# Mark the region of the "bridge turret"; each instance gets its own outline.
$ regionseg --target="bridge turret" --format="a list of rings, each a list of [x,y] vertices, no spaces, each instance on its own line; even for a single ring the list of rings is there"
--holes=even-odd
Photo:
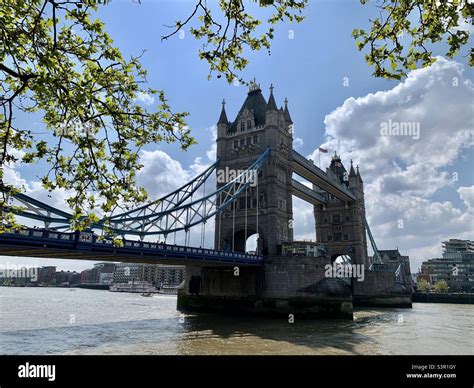
[[[226,126],[226,115],[218,125],[217,154],[221,161],[220,168],[235,171],[243,170],[255,161],[267,148],[271,148],[271,154],[259,175],[258,182],[237,200],[234,206],[230,207],[216,218],[215,248],[244,251],[246,238],[258,232],[260,236],[259,250],[264,254],[276,255],[282,242],[293,240],[291,224],[292,214],[292,166],[292,135],[288,128],[291,117],[282,108],[278,109],[271,85],[270,94],[268,102],[264,99],[260,86],[254,80],[251,84],[246,98],[234,121]],[[218,187],[225,182],[217,182]]]
[[[338,179],[340,183],[347,185],[348,185],[349,181],[349,175],[347,171],[342,163],[340,156],[335,152],[330,164],[329,169]]]
[[[339,255],[349,255],[352,259],[354,263],[368,265],[367,242],[365,224],[365,206],[363,186],[361,182],[360,173],[355,171],[352,160],[349,172],[347,172],[341,160],[340,156],[335,153],[327,170],[328,174],[347,186],[353,192],[356,197],[354,201],[345,202],[334,197],[328,195],[328,201],[325,206],[317,205],[314,208],[316,227],[317,240],[327,247],[328,255],[334,259]]]
[[[351,165],[348,177],[349,179],[349,188],[353,188],[357,186],[358,184],[358,180],[357,175],[354,169],[352,158],[350,162],[351,164]]]
[[[286,97],[284,101],[285,105],[284,112],[284,118],[287,126],[289,129],[292,125],[293,124],[290,113],[289,114],[288,104],[288,100]]]
[[[218,130],[218,137],[224,137],[226,134],[229,128],[229,121],[228,121],[225,109],[225,100],[223,100],[222,103],[222,108],[220,116],[217,124]]]
[[[277,126],[279,121],[279,117],[281,114],[278,109],[273,95],[273,90],[274,88],[272,84],[270,87],[270,94],[268,102],[266,107],[265,114],[265,124],[268,125],[272,125]]]

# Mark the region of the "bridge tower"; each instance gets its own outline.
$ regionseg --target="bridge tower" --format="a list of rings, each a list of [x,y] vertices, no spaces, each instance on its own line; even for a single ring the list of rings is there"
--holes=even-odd
[[[292,122],[286,100],[285,107],[278,108],[273,93],[273,86],[270,86],[270,95],[267,103],[258,84],[254,81],[250,86],[247,96],[234,121],[228,121],[224,101],[217,126],[217,158],[221,161],[217,174],[217,189],[231,180],[239,170],[243,170],[250,165],[269,147],[271,151],[269,158],[252,187],[224,212],[216,216],[215,237],[215,249],[224,249],[244,252],[247,238],[258,233],[259,237],[257,250],[263,255],[273,255],[278,254],[280,243],[293,240],[292,219],[292,166]]]
[[[345,185],[356,195],[356,201],[346,202],[342,201],[327,193],[324,194],[327,201],[327,205],[318,205],[314,206],[314,211],[316,226],[316,232],[317,240],[327,247],[327,253],[333,260],[340,255],[349,255],[355,264],[363,264],[368,268],[367,240],[365,222],[365,207],[363,182],[357,165],[357,172],[355,172],[352,161],[350,169],[348,173],[341,160],[340,156],[335,153],[327,170],[329,177]]]

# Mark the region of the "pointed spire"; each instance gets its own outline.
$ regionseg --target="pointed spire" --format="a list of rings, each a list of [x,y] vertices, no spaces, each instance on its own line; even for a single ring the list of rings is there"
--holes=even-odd
[[[250,83],[249,86],[249,94],[256,91],[260,91],[260,84],[257,84],[255,77],[254,78]]]
[[[361,183],[363,183],[359,170],[359,166],[358,164],[356,168],[357,170],[357,177]]]
[[[223,124],[227,125],[228,123],[228,121],[225,110],[225,99],[223,99],[222,104],[222,108],[218,123],[217,123],[218,125]]]
[[[273,94],[273,90],[274,88],[272,83],[270,86],[270,96],[267,105],[267,110],[278,110]]]
[[[350,162],[351,164],[349,175],[349,177],[356,177],[356,174],[353,166],[353,162],[352,158]]]
[[[285,103],[284,114],[286,120],[291,124],[293,123],[289,112],[288,105],[288,100],[289,99],[285,98],[284,103]]]

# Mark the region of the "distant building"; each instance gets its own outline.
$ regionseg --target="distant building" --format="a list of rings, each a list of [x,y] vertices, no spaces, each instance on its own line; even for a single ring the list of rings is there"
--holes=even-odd
[[[474,258],[474,241],[468,240],[451,239],[443,242],[443,258],[446,259]]]
[[[38,283],[43,284],[49,284],[53,283],[54,277],[57,267],[55,266],[44,266],[39,269],[38,279]]]
[[[66,284],[71,285],[75,285],[80,283],[80,274],[74,271],[73,272],[69,271],[59,271],[54,274],[54,281],[56,285]]]
[[[413,288],[413,280],[410,267],[409,256],[402,256],[397,248],[394,250],[379,250],[378,252],[382,261],[383,265],[387,266],[387,268],[391,268],[397,273],[397,277],[399,281],[408,286]]]
[[[443,257],[431,259],[422,263],[421,272],[418,276],[418,279],[426,279],[430,284],[434,284],[441,280],[445,280],[447,283],[451,292],[472,292],[474,289],[474,242],[470,240],[451,239],[443,242]]]
[[[127,283],[131,281],[143,281],[155,285],[160,286],[161,284],[166,285],[178,285],[185,279],[185,267],[183,266],[152,264],[120,263],[115,266],[115,271],[113,275],[113,283]]]
[[[87,270],[83,270],[80,275],[80,283],[83,284],[87,284],[94,283],[93,274],[93,270],[91,269],[85,269]]]
[[[105,262],[101,262],[103,263],[98,263],[94,265],[93,271],[94,273],[93,275],[95,279],[95,282],[101,284],[112,284],[113,280],[113,275],[115,271],[116,264],[115,263]]]
[[[181,266],[163,265],[158,265],[158,268],[156,280],[156,284],[160,285],[177,286],[183,282],[185,278],[185,267]]]

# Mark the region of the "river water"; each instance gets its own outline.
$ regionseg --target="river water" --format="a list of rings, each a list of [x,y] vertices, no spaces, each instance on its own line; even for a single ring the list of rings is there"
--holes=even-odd
[[[244,355],[267,354],[275,355],[332,354],[448,354],[474,354],[474,305],[426,304],[414,304],[412,309],[357,309],[354,321],[330,320],[307,321],[296,318],[294,324],[285,319],[242,317],[226,317],[210,314],[184,315],[176,310],[176,296],[158,295],[151,297],[143,297],[138,294],[115,293],[98,290],[47,288],[16,288],[0,287],[0,354],[166,354],[192,355],[223,354]]]

